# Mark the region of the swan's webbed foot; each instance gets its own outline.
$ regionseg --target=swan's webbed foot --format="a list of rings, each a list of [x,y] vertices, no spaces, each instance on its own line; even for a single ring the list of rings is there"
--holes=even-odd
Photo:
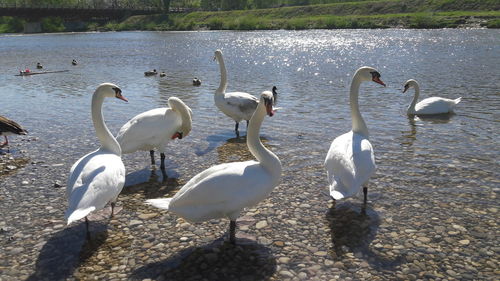
[[[163,170],[165,170],[165,159],[166,157],[164,153],[160,153],[161,159],[160,169]]]
[[[364,198],[364,202],[365,206],[367,202],[367,189],[368,191],[367,187],[363,187]]]
[[[150,150],[151,164],[151,165],[155,165],[154,152],[154,150]]]
[[[235,238],[236,226],[236,221],[231,220],[230,222],[229,239],[230,243],[234,245],[236,244]]]
[[[91,239],[89,228],[89,222],[87,218],[88,217],[85,217],[86,233],[86,239],[90,241]]]

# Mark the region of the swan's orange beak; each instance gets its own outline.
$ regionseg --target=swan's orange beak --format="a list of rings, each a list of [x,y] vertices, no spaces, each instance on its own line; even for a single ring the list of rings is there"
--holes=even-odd
[[[170,138],[172,139],[176,139],[177,138],[182,139],[183,135],[182,137],[182,133],[177,132]]]
[[[373,83],[374,82],[382,85],[385,87],[386,85],[379,77],[375,76],[372,78]]]
[[[124,97],[124,96],[119,93],[117,93],[116,96],[116,98],[120,99],[126,102],[128,102],[128,99]]]
[[[268,115],[268,116],[272,117],[274,114],[275,113],[273,109],[272,103],[271,102],[268,104],[266,104],[266,111]]]

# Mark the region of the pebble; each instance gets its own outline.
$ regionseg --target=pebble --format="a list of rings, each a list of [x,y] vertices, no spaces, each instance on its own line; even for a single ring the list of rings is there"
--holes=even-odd
[[[267,227],[268,225],[267,221],[266,220],[262,220],[262,221],[257,222],[256,227],[257,229],[261,229]]]

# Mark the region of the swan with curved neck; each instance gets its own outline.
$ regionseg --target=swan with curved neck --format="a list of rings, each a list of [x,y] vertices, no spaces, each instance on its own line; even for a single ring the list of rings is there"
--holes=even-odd
[[[366,184],[376,168],[372,146],[369,140],[369,132],[359,108],[358,99],[360,84],[365,81],[371,81],[386,86],[380,79],[380,74],[376,69],[369,67],[361,67],[354,74],[350,89],[350,104],[352,123],[352,129],[351,131],[336,138],[332,142],[324,163],[330,187],[330,196],[335,200],[349,197],[357,194],[362,186]],[[367,187],[363,187],[364,197],[365,204],[367,200]]]
[[[257,106],[259,100],[255,97],[245,92],[234,92],[226,93],[227,83],[227,72],[221,50],[216,50],[215,53],[214,60],[217,60],[219,64],[221,76],[220,84],[214,95],[214,100],[217,107],[226,115],[235,121],[235,132],[238,137],[239,133],[238,129],[240,121],[245,120],[247,121],[247,128],[248,126],[248,122],[252,116]]]
[[[450,99],[438,97],[430,97],[418,102],[418,98],[420,94],[420,88],[418,83],[415,79],[411,79],[405,82],[403,93],[405,93],[409,88],[413,87],[415,90],[414,96],[412,101],[408,107],[407,112],[408,115],[423,115],[444,114],[453,112],[456,105],[461,101],[461,97],[454,99]]]
[[[169,107],[165,108],[157,108],[138,114],[122,126],[116,138],[119,143],[124,154],[131,153],[138,151],[150,151],[151,163],[155,165],[154,152],[154,148],[160,152],[161,160],[160,168],[165,169],[165,148],[168,142],[177,138],[181,139],[189,135],[192,127],[192,111],[182,100],[176,97],[170,97],[168,100]]]
[[[103,83],[97,88],[92,97],[91,114],[96,134],[101,144],[100,148],[84,156],[74,163],[70,171],[66,193],[68,201],[68,207],[65,213],[65,218],[69,224],[80,219],[85,218],[87,234],[87,238],[90,238],[87,216],[92,212],[103,209],[108,202],[111,202],[111,215],[113,215],[113,211],[116,200],[123,187],[125,180],[125,168],[121,159],[121,150],[120,146],[109,130],[104,122],[102,111],[102,106],[104,98],[113,97],[126,101],[128,100],[122,96],[119,86],[109,83]]]
[[[159,208],[171,211],[190,222],[200,222],[218,218],[226,217],[230,218],[230,242],[235,243],[236,220],[243,209],[254,205],[266,198],[269,194],[279,183],[281,179],[281,163],[278,157],[265,147],[264,147],[259,138],[259,130],[266,114],[270,116],[274,114],[272,107],[273,101],[272,92],[264,91],[261,95],[259,104],[249,123],[247,138],[247,145],[250,151],[257,161],[233,162],[214,166],[196,175],[179,190],[173,198],[146,200],[147,203]]]

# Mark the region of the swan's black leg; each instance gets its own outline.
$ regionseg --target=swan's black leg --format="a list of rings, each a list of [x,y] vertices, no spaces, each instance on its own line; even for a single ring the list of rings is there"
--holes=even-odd
[[[248,131],[249,121],[250,120],[246,120],[247,125],[246,129],[247,128]]]
[[[111,213],[110,217],[111,219],[114,215],[114,210],[116,202],[115,204],[115,202],[111,202],[110,206],[111,204]]]
[[[88,217],[85,217],[86,231],[86,236],[87,240],[90,240],[91,238],[89,228],[89,222],[87,218]]]
[[[230,240],[230,243],[234,245],[235,244],[236,244],[235,238],[236,226],[236,221],[231,220],[230,223],[230,228],[229,232],[230,238],[229,236]]]
[[[155,165],[154,152],[154,150],[150,150],[151,162],[152,165]]]
[[[160,169],[164,170],[165,168],[165,162],[164,164],[165,160],[165,155],[164,153],[160,153],[161,159]]]
[[[363,187],[364,199],[364,204],[368,203],[367,202],[367,187]]]
[[[239,122],[236,122],[235,125],[235,131],[237,136],[239,137]]]

